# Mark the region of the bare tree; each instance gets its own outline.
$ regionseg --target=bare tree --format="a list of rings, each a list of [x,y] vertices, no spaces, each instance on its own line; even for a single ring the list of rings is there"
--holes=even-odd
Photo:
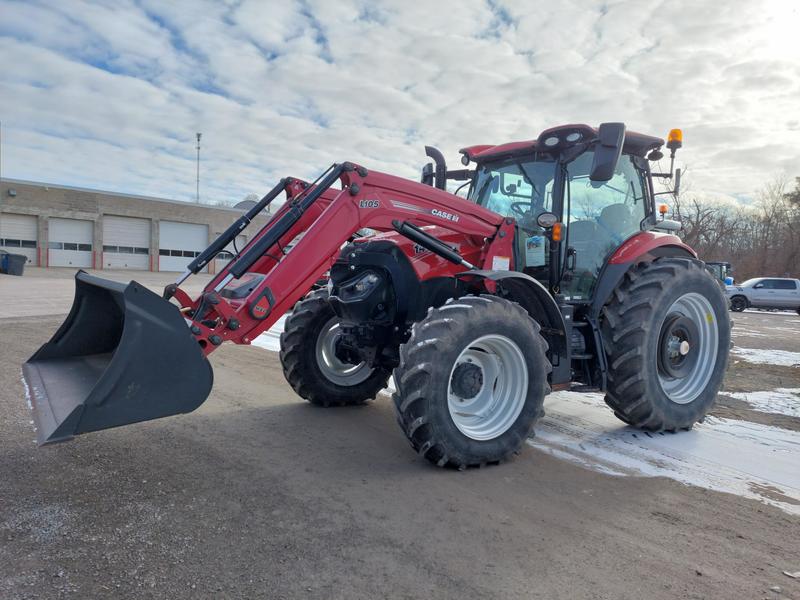
[[[764,186],[759,192],[754,205],[724,205],[712,202],[696,194],[682,194],[677,198],[669,198],[674,218],[682,222],[683,228],[680,234],[686,243],[696,249],[701,259],[728,261],[732,263],[738,280],[756,276],[800,276],[800,178],[796,178],[794,191],[787,191],[788,183],[786,178],[778,177]]]

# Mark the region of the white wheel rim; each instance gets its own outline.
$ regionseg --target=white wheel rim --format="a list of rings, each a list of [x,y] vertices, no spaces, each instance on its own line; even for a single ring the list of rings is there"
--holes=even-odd
[[[679,378],[671,377],[658,366],[659,382],[664,393],[676,404],[687,404],[693,401],[704,391],[710,380],[716,365],[719,347],[718,324],[716,316],[709,300],[697,292],[683,295],[674,302],[665,314],[665,318],[659,327],[660,332],[663,328],[669,314],[676,313],[688,318],[697,329],[697,339],[690,342],[688,352],[695,353],[695,362],[691,370],[685,377]],[[686,348],[678,343],[679,355]]]
[[[345,363],[336,356],[336,342],[341,335],[339,317],[332,317],[324,326],[317,339],[316,348],[316,358],[319,369],[328,380],[338,385],[350,387],[362,383],[372,374],[373,370],[364,362],[357,364]]]
[[[495,439],[507,431],[514,423],[524,408],[528,387],[528,370],[524,356],[517,344],[507,337],[499,335],[488,335],[477,338],[462,351],[453,365],[448,382],[448,409],[452,420],[460,432],[471,439],[483,441]],[[480,370],[481,385],[473,397],[454,390],[454,375],[459,365],[473,365],[470,369],[476,373],[475,367]]]

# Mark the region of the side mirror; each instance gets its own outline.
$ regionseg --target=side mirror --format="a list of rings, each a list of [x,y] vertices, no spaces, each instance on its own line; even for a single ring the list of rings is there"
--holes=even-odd
[[[681,170],[682,169],[678,168],[675,174],[675,178],[673,190],[673,196],[677,199],[679,194],[681,181]]]
[[[759,289],[764,287],[764,284],[762,283],[758,283],[753,286],[755,290],[756,289]]]
[[[590,173],[590,180],[594,182],[608,182],[613,176],[622,152],[626,128],[624,123],[601,123],[598,132],[598,142],[594,150],[594,157]]]
[[[433,186],[434,182],[434,168],[432,163],[428,163],[423,166],[422,170],[420,182],[426,185]]]

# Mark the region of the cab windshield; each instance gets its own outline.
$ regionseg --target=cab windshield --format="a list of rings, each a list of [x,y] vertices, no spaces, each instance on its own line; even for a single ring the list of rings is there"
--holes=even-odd
[[[479,205],[504,216],[514,217],[521,226],[534,223],[537,216],[543,212],[552,211],[553,180],[555,175],[556,163],[553,157],[547,153],[530,157],[511,159],[479,165],[469,193],[468,198]]]
[[[536,222],[540,214],[553,211],[554,181],[557,163],[551,154],[541,154],[479,164],[468,196],[470,200],[502,216],[514,218],[518,227],[515,237],[514,267],[543,282],[547,282],[549,259],[549,243],[544,230]]]

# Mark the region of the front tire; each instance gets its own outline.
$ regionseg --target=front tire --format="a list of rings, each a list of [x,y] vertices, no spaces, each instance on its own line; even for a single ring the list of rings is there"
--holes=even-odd
[[[713,279],[698,262],[689,259],[661,258],[649,263],[642,263],[629,271],[603,311],[602,332],[609,366],[606,402],[625,423],[650,431],[689,429],[704,417],[714,402],[725,372],[730,344],[730,322],[726,299]]]
[[[284,332],[280,336],[280,359],[286,380],[299,396],[318,406],[339,406],[360,405],[374,398],[381,389],[385,388],[390,374],[388,370],[380,367],[371,368],[366,364],[354,365],[343,362],[336,357],[335,348],[339,320],[329,303],[327,290],[316,290],[297,303],[291,315],[286,319]]]
[[[393,397],[400,426],[415,450],[423,457],[441,467],[463,468],[499,462],[516,453],[529,435],[536,420],[542,416],[544,396],[550,391],[547,379],[551,366],[546,356],[547,344],[539,332],[541,327],[517,304],[494,296],[482,295],[453,299],[440,308],[430,309],[426,317],[414,325],[411,337],[400,349],[400,364],[393,374],[397,391]]]
[[[738,295],[731,298],[730,303],[730,307],[731,311],[738,312],[742,312],[747,308],[749,304],[745,296]]]

